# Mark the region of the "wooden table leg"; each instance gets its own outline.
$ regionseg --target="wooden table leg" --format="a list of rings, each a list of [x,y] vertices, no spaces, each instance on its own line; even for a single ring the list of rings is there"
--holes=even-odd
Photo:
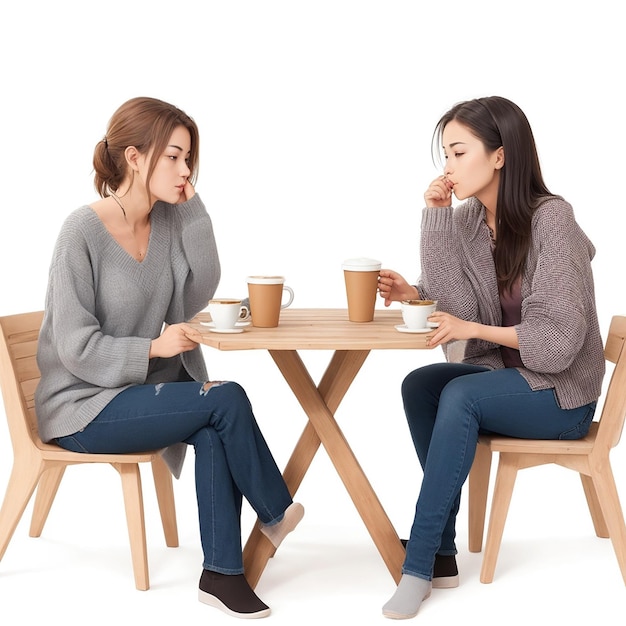
[[[283,477],[292,496],[294,496],[320,444],[320,440],[310,422],[308,422],[299,440],[283,473]],[[275,549],[272,543],[261,533],[257,521],[243,549],[243,557],[245,576],[251,587],[255,588],[268,561],[275,554]]]
[[[400,580],[405,553],[398,536],[334,417],[334,413],[368,355],[369,350],[337,351],[336,350],[318,388],[311,378],[297,351],[270,350],[270,353],[308,417],[309,421],[292,455],[284,473],[287,484],[292,494],[297,490],[321,442],[324,446],[396,583]],[[255,527],[244,550],[244,566],[249,584],[254,587],[273,551],[273,547]]]
[[[368,352],[344,352],[335,354],[324,374],[317,389],[319,394],[332,412],[336,411],[347,390],[367,356]],[[310,421],[308,421],[286,466],[283,475],[288,488],[293,497],[296,493],[320,445],[320,439]],[[255,525],[243,550],[244,568],[248,582],[254,589],[268,561],[273,555],[275,551],[273,546]],[[338,377],[338,372],[347,360],[351,363],[349,370],[353,372],[351,378],[346,373]],[[307,371],[299,356],[294,352],[299,363],[298,368],[302,368],[308,378]],[[310,384],[314,385],[309,376]],[[276,353],[271,353],[274,358]]]

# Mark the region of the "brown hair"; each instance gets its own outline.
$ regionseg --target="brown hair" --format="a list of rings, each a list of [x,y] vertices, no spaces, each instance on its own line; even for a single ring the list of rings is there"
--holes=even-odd
[[[522,110],[514,103],[502,97],[490,96],[459,103],[442,116],[435,128],[434,138],[441,146],[441,136],[446,125],[454,119],[467,127],[484,145],[489,154],[501,147],[504,149],[505,163],[501,170],[496,209],[497,242],[494,253],[495,266],[499,285],[502,289],[510,289],[517,279],[522,275],[531,241],[531,225],[534,211],[544,198],[552,195],[543,179],[534,137],[529,122]]]
[[[191,139],[190,155],[187,161],[190,171],[189,181],[194,184],[198,174],[199,134],[195,121],[185,113],[173,105],[154,98],[144,97],[137,97],[127,101],[118,108],[110,119],[105,137],[95,147],[93,161],[95,175],[94,186],[101,197],[106,197],[117,191],[127,174],[127,165],[125,157],[126,147],[133,146],[143,155],[153,150],[146,180],[146,190],[149,196],[149,182],[156,164],[154,157],[162,155],[173,132],[177,127],[182,126],[189,131]]]

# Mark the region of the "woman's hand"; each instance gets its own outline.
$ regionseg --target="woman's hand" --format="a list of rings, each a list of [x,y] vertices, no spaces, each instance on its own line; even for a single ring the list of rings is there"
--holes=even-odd
[[[156,339],[152,340],[149,356],[150,358],[157,357],[168,358],[196,348],[199,344],[187,335],[194,335],[194,330],[188,324],[181,323],[166,326],[162,334]]]
[[[437,311],[429,316],[428,322],[440,324],[429,336],[428,346],[435,347],[456,340],[480,339],[488,342],[515,349],[519,349],[519,342],[515,326],[505,327],[493,326],[462,320],[448,313]]]
[[[390,270],[383,269],[379,272],[378,289],[380,296],[385,299],[384,306],[389,306],[392,301],[397,301],[420,298],[419,294],[415,286],[411,285],[399,274]]]
[[[451,206],[453,184],[449,181],[445,175],[442,175],[432,182],[424,194],[424,199],[427,207],[447,207]]]
[[[185,202],[191,199],[195,194],[195,190],[191,183],[187,180],[186,180],[183,191],[179,200],[178,204]]]
[[[437,328],[434,328],[428,342],[429,347],[435,347],[456,340],[465,340],[477,337],[477,330],[480,325],[476,323],[462,320],[448,313],[436,311],[428,317],[428,322],[440,324]]]

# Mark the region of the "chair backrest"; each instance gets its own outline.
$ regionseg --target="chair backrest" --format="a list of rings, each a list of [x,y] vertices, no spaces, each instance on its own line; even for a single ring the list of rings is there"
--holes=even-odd
[[[23,451],[25,446],[41,447],[34,403],[34,393],[40,378],[40,374],[36,359],[39,332],[43,318],[43,311],[0,317],[0,382],[12,444],[15,452],[18,448]]]
[[[615,365],[606,393],[599,422],[596,444],[610,448],[615,447],[619,442],[623,429],[626,416],[626,352],[624,348],[626,341],[626,316],[614,316],[611,321],[604,351],[606,360]]]

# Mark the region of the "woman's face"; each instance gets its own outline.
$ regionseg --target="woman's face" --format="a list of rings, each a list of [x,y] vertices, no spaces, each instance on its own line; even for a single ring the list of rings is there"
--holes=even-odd
[[[458,199],[462,200],[473,196],[477,198],[487,207],[495,211],[499,178],[499,171],[504,163],[504,156],[503,147],[489,154],[486,150],[483,142],[474,135],[467,127],[454,119],[444,127],[442,137],[446,163],[444,170],[446,177],[453,185],[453,192]]]
[[[189,131],[183,126],[179,126],[173,132],[162,154],[152,156],[151,153],[139,160],[141,178],[145,180],[151,157],[157,160],[150,181],[150,190],[153,200],[160,200],[174,205],[184,199],[183,190],[188,177],[191,173],[188,164],[191,147],[191,139]]]

